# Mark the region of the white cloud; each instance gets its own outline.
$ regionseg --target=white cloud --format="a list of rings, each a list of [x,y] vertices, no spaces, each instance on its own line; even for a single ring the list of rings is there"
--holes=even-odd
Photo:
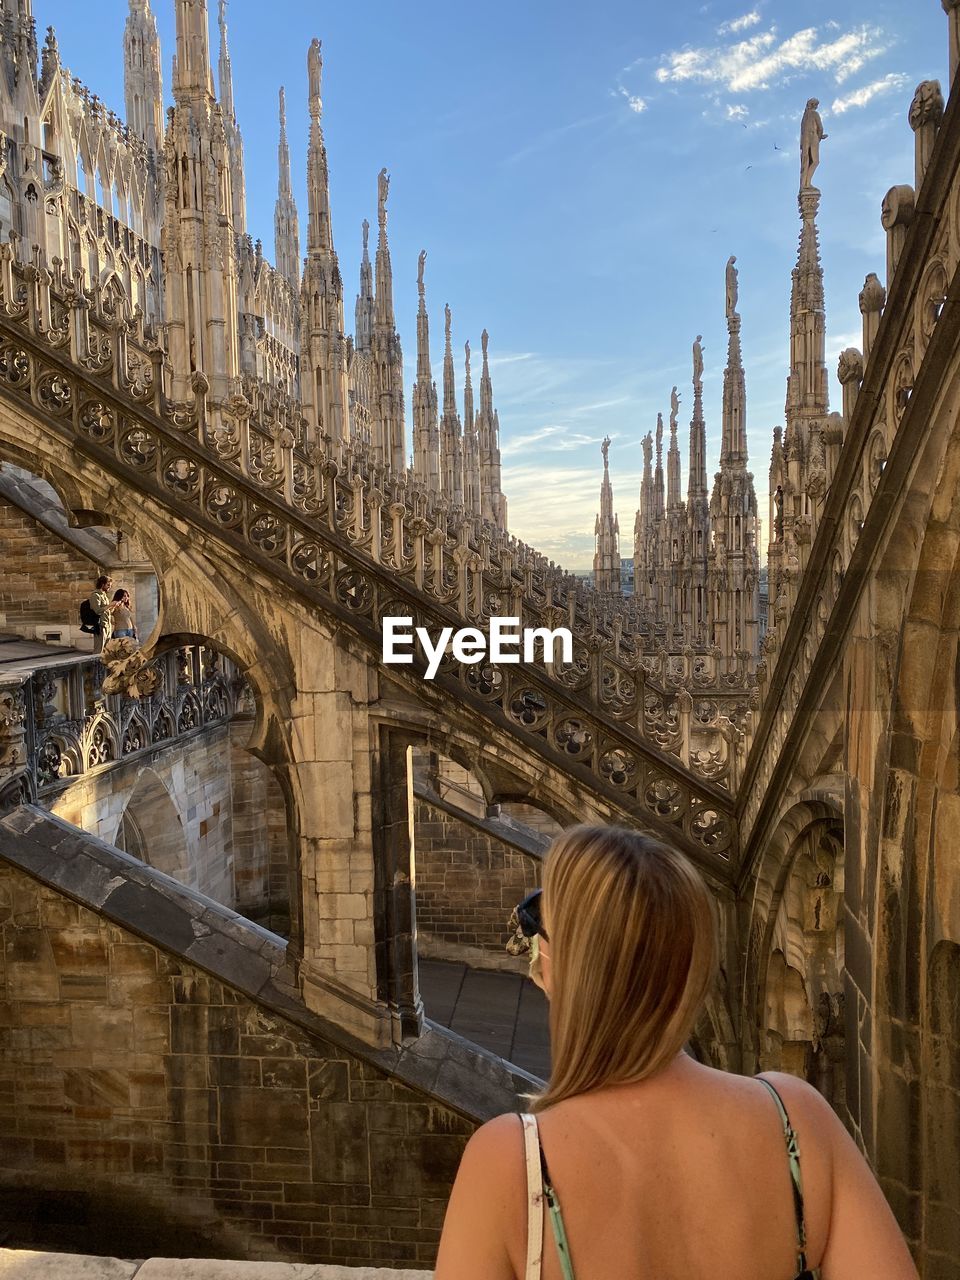
[[[874,98],[883,94],[903,88],[908,82],[907,76],[900,73],[891,73],[844,96],[836,98],[831,105],[831,110],[837,114],[841,114],[851,109],[865,106]]]
[[[719,86],[733,94],[769,89],[807,71],[831,72],[838,85],[886,50],[882,30],[862,24],[831,39],[823,39],[815,27],[806,28],[782,40],[775,26],[732,45],[688,48],[666,54],[655,76],[660,83],[696,82]]]
[[[759,9],[754,9],[740,17],[723,23],[718,29],[718,35],[738,34],[760,24],[761,16]]]
[[[725,110],[727,119],[742,121],[746,119],[749,114],[748,108],[743,104],[727,104]]]
[[[647,110],[648,106],[648,102],[643,98],[637,95],[633,94],[622,86],[618,86],[617,93],[624,99],[631,110],[638,114]]]

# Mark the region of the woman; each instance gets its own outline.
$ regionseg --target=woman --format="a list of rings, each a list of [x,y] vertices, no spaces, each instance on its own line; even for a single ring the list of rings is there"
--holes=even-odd
[[[114,594],[112,606],[113,614],[113,621],[112,638],[126,637],[138,640],[139,636],[133,619],[130,594],[126,589],[120,588]]]
[[[894,1218],[862,1157],[827,1103],[810,1086],[787,1074],[753,1079],[705,1067],[682,1051],[717,975],[717,936],[712,898],[698,873],[682,854],[632,831],[605,827],[577,827],[556,838],[545,863],[541,921],[522,913],[536,938],[542,982],[549,996],[553,1070],[546,1092],[533,1104],[534,1118],[503,1115],[481,1127],[467,1145],[449,1203],[435,1280],[734,1280],[912,1280],[918,1275]]]

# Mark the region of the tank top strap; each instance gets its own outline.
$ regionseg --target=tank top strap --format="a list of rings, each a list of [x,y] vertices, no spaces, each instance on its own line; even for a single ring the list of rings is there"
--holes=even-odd
[[[794,1205],[797,1239],[797,1260],[798,1280],[806,1276],[816,1277],[820,1271],[808,1271],[806,1257],[806,1233],[804,1203],[798,1137],[790,1121],[786,1107],[778,1091],[768,1080],[760,1076],[756,1078],[767,1090],[773,1098],[779,1113],[783,1130],[789,1164]]]
[[[541,1273],[544,1229],[543,1188],[539,1135],[536,1116],[523,1113],[520,1117],[523,1130],[527,1193],[527,1244],[524,1280],[540,1280]]]
[[[523,1124],[527,1178],[528,1208],[527,1258],[525,1280],[538,1280],[541,1274],[544,1228],[544,1201],[548,1209],[551,1228],[560,1263],[563,1280],[575,1280],[561,1209],[551,1179],[540,1139],[539,1128],[536,1116],[524,1114],[520,1117]]]

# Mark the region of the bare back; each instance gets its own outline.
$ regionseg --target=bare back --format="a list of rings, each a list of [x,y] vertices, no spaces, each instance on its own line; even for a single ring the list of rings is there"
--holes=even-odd
[[[692,1278],[722,1275],[744,1280],[792,1280],[796,1273],[796,1232],[792,1189],[782,1126],[775,1102],[762,1085],[734,1075],[692,1070],[641,1085],[614,1088],[564,1102],[541,1116],[541,1137],[576,1262],[577,1279],[611,1275]],[[810,1265],[817,1265],[823,1253],[829,1205],[830,1172],[816,1143],[802,1152]],[[558,1259],[547,1242],[542,1280],[561,1280]]]
[[[612,1277],[665,1280],[713,1280],[719,1274],[735,1280],[792,1280],[797,1274],[797,1234],[793,1192],[782,1122],[773,1096],[755,1080],[706,1068],[681,1055],[671,1067],[642,1084],[613,1087],[564,1101],[540,1114],[541,1141],[565,1223],[576,1280],[608,1280]],[[916,1274],[896,1225],[866,1166],[824,1101],[797,1080],[774,1076],[799,1137],[807,1232],[807,1267],[824,1266],[824,1280],[869,1274],[879,1280],[911,1280]],[[526,1189],[520,1120],[508,1115],[484,1127],[492,1133],[465,1176],[473,1189],[454,1189],[436,1274],[438,1280],[523,1280],[526,1242]],[[854,1161],[842,1174],[864,1209],[844,1209],[835,1189],[837,1129],[849,1148],[839,1162]],[[563,1280],[549,1227],[545,1239],[542,1280]],[[461,1231],[456,1222],[464,1212],[490,1214],[490,1221]],[[495,1233],[500,1235],[502,1256],[478,1254]],[[859,1177],[871,1184],[872,1192],[859,1186]]]

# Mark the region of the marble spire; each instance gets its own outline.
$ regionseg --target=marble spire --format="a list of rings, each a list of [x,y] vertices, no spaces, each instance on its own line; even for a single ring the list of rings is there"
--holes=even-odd
[[[601,447],[603,458],[603,474],[600,497],[600,509],[595,522],[594,586],[598,592],[609,595],[621,593],[621,571],[619,547],[619,524],[613,505],[613,493],[609,470],[609,457],[610,437],[605,437]]]
[[[355,309],[355,340],[356,348],[360,353],[369,352],[372,338],[374,306],[373,274],[369,251],[369,222],[364,218],[362,225],[362,253],[360,269],[360,286]]]
[[[322,51],[319,39],[313,38],[307,51],[309,130],[307,156],[308,221],[301,291],[303,322],[301,386],[306,419],[321,434],[333,439],[345,440],[351,435],[342,278],[332,236],[327,159],[321,124]],[[298,218],[292,192],[285,126],[285,101],[281,95],[280,188],[277,204],[278,247],[277,266],[294,284],[300,271]],[[355,425],[359,436],[365,436],[366,422]],[[369,320],[364,331],[369,346]]]
[[[174,99],[179,102],[198,97],[210,100],[214,99],[209,37],[208,17],[206,0],[176,0],[176,51],[173,72],[172,84]]]
[[[425,250],[420,253],[418,265],[417,364],[417,374],[413,389],[414,444],[413,467],[415,476],[430,492],[439,493],[441,488],[440,455],[437,388],[432,376],[430,352],[429,319],[425,298],[424,270],[427,255]]]
[[[464,504],[468,513],[478,515],[482,514],[482,492],[479,438],[475,421],[473,388],[471,377],[471,354],[469,340],[465,345],[465,373],[464,396],[463,440]]]
[[[163,140],[164,116],[161,51],[156,19],[148,0],[129,0],[129,11],[124,31],[124,77],[126,124],[154,153],[161,149]]]
[[[234,101],[232,66],[229,50],[226,13],[228,0],[219,0],[218,20],[220,39],[218,70],[220,103],[223,112],[224,128],[230,157],[234,231],[242,235],[246,229],[246,205],[244,156],[242,135],[237,120]]]
[[[455,506],[463,506],[463,455],[462,426],[457,410],[454,363],[452,349],[452,319],[450,307],[446,305],[444,310],[445,322],[445,342],[443,368],[443,407],[440,430],[442,487],[444,495]]]
[[[275,207],[275,256],[277,269],[295,288],[299,288],[300,268],[299,227],[297,209],[292,190],[290,154],[286,130],[286,114],[285,91],[281,86],[279,93],[278,191]]]
[[[481,511],[483,517],[501,529],[507,529],[506,500],[501,488],[501,458],[499,442],[499,417],[493,406],[493,393],[489,362],[489,335],[485,328],[481,335],[482,363],[480,386],[480,405],[477,421],[478,446],[480,455]]]

